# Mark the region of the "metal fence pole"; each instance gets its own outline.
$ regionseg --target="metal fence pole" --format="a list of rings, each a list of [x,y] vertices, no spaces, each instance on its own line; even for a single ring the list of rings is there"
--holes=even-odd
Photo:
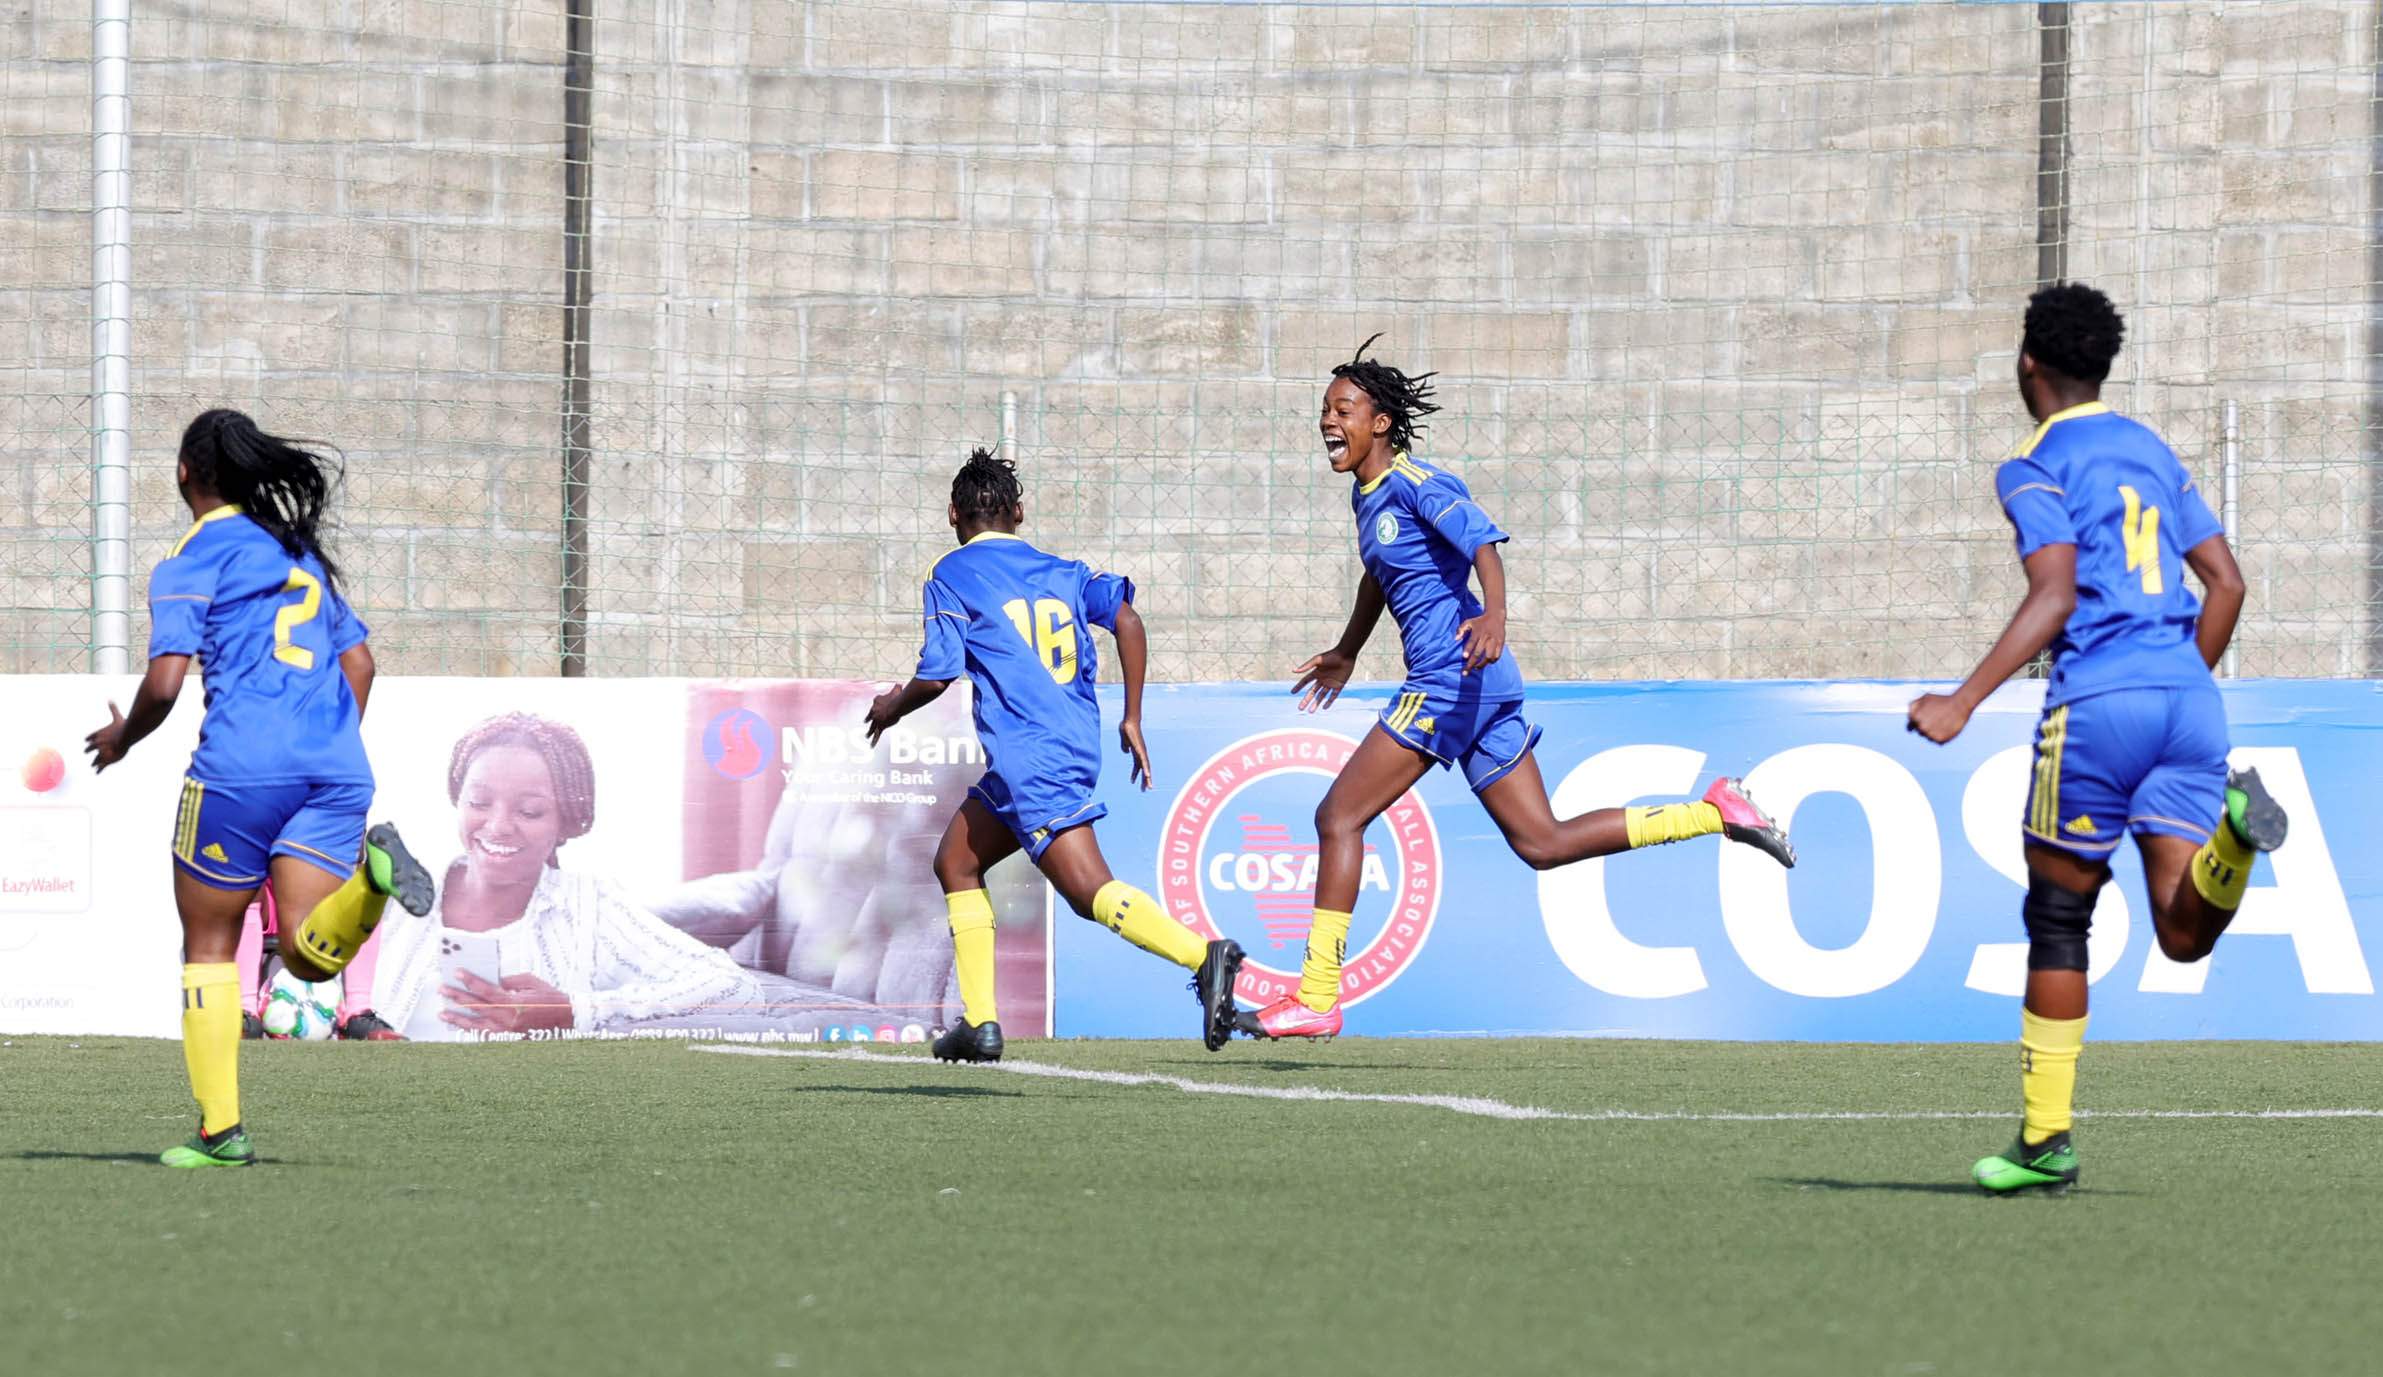
[[[130,669],[130,251],[129,32],[132,0],[94,0],[92,58],[93,185],[91,447],[93,507],[91,670],[105,674],[122,674]]]
[[[560,673],[571,678],[585,675],[587,667],[588,533],[591,457],[590,320],[591,282],[593,0],[570,0],[566,17],[564,271],[564,390],[562,404]]]

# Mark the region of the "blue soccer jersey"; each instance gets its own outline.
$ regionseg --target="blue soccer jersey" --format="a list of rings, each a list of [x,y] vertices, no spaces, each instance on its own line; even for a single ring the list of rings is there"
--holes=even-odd
[[[1044,553],[1019,536],[985,531],[939,560],[924,586],[925,637],[916,677],[945,682],[966,673],[973,683],[973,720],[988,761],[988,775],[976,790],[1036,857],[1055,833],[1101,815],[1092,798],[1101,762],[1096,646],[1090,628],[1114,631],[1119,609],[1134,599],[1131,581]]]
[[[193,655],[204,678],[205,715],[189,772],[195,780],[222,783],[371,783],[372,775],[360,737],[358,704],[338,662],[340,654],[366,640],[367,629],[330,585],[319,560],[310,554],[291,557],[274,537],[232,505],[204,514],[152,573],[149,592],[151,623],[149,655]]]
[[[2044,420],[2027,444],[1997,471],[1997,495],[2016,532],[2018,553],[2023,558],[2048,545],[2066,543],[2076,546],[2076,606],[2052,648],[2055,662],[2046,702],[2051,707],[2115,689],[2207,686],[2212,679],[2194,641],[2200,601],[2186,583],[2183,553],[2222,531],[2178,458],[2153,431],[2097,402],[2063,410]]]
[[[1466,485],[1452,474],[1414,461],[1402,450],[1381,477],[1352,489],[1362,565],[1384,591],[1388,610],[1400,629],[1409,691],[1482,702],[1512,702],[1523,698],[1523,680],[1510,649],[1472,676],[1463,675],[1465,646],[1456,639],[1459,624],[1485,610],[1469,585],[1473,563],[1480,547],[1510,539],[1471,498]]]

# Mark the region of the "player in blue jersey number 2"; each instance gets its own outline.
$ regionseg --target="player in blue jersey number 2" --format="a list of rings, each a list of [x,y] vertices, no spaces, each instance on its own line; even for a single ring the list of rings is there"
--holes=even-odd
[[[2123,340],[2123,319],[2103,293],[2069,282],[2035,292],[2026,311],[2017,380],[2036,431],[1997,471],[1998,498],[2014,528],[2028,590],[2005,632],[1957,691],[1920,697],[1908,710],[1912,729],[1940,744],[1955,739],[1982,700],[2048,646],[2053,654],[2023,832],[2030,883],[2022,910],[2029,943],[2022,1035],[2023,1126],[2014,1147],[1976,1163],[1972,1179],[1989,1192],[2066,1187],[2078,1179],[2078,1158],[2070,1139],[2075,1072],[2088,1018],[2088,930],[2111,854],[2130,831],[2141,855],[2159,946],[2174,961],[2205,958],[2241,906],[2255,854],[2282,845],[2287,819],[2251,771],[2228,773],[2228,724],[2210,671],[2228,645],[2246,590],[2222,530],[2176,456],[2150,429],[2103,406],[2098,393]],[[2188,566],[2207,592],[2197,600],[2181,578]]]
[[[263,431],[244,413],[218,409],[200,414],[183,434],[177,465],[178,490],[196,521],[151,575],[149,665],[129,711],[88,736],[85,746],[102,772],[167,719],[194,659],[204,678],[205,716],[182,790],[172,844],[174,894],[184,934],[183,1035],[186,1064],[201,1112],[200,1133],[160,1159],[177,1167],[246,1166],[255,1158],[240,1119],[236,1062],[241,1033],[241,990],[235,959],[245,914],[261,885],[270,884],[280,918],[285,963],[301,980],[326,980],[343,968],[365,942],[391,894],[416,915],[429,911],[433,885],[388,825],[365,827],[374,784],[358,729],[375,670],[363,627],[342,596],[318,535],[335,472],[325,459]]]
[[[1316,814],[1320,851],[1315,907],[1298,990],[1238,1019],[1241,1030],[1260,1037],[1329,1037],[1341,1031],[1341,966],[1360,882],[1365,829],[1436,765],[1458,765],[1517,855],[1536,870],[1710,833],[1757,847],[1787,866],[1795,862],[1786,834],[1747,800],[1737,779],[1719,778],[1700,802],[1601,810],[1557,820],[1531,749],[1541,733],[1522,716],[1523,680],[1505,644],[1505,584],[1499,545],[1509,539],[1451,474],[1412,459],[1408,451],[1422,417],[1436,411],[1427,380],[1362,357],[1370,338],[1351,361],[1336,368],[1323,400],[1319,429],[1331,470],[1350,476],[1363,576],[1341,642],[1299,667],[1302,710],[1329,707],[1351,678],[1357,656],[1386,608],[1400,628],[1407,680],[1330,786]],[[1468,583],[1477,575],[1482,591],[1476,599]]]
[[[938,560],[924,586],[925,640],[915,677],[875,699],[865,716],[870,742],[967,673],[974,685],[972,717],[989,765],[945,832],[934,863],[947,900],[965,1016],[934,1045],[935,1056],[952,1061],[996,1061],[1004,1050],[995,1001],[994,914],[984,884],[984,871],[1023,847],[1071,910],[1190,970],[1203,1013],[1203,1042],[1213,1052],[1230,1038],[1241,949],[1230,940],[1208,941],[1167,915],[1153,896],[1112,876],[1090,826],[1107,809],[1093,800],[1101,762],[1096,648],[1085,628],[1107,628],[1117,640],[1124,691],[1120,742],[1143,789],[1152,776],[1139,722],[1147,642],[1130,580],[1044,553],[1015,534],[1025,515],[1013,464],[977,449],[953,480],[948,517],[961,545]]]

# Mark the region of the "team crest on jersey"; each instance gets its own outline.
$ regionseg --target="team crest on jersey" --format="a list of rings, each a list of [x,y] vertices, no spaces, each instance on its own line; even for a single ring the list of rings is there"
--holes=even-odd
[[[1209,939],[1232,937],[1249,953],[1235,989],[1242,1000],[1263,1005],[1295,990],[1313,909],[1318,853],[1310,820],[1317,801],[1357,746],[1356,739],[1316,728],[1285,728],[1250,736],[1220,751],[1194,771],[1167,811],[1160,842],[1158,895],[1169,913]],[[1387,987],[1421,951],[1437,914],[1442,882],[1441,846],[1427,806],[1410,791],[1367,831],[1357,907],[1343,970],[1344,1003],[1356,1004]]]
[[[1384,512],[1377,519],[1375,530],[1378,542],[1385,544],[1395,543],[1399,533],[1399,526],[1394,513]]]

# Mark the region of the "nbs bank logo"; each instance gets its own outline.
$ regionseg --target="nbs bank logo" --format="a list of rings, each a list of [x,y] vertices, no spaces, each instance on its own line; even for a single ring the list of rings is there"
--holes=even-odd
[[[771,725],[757,712],[743,707],[720,712],[706,726],[701,743],[705,759],[716,772],[731,779],[749,779],[760,773],[769,762],[773,753],[766,744],[774,735]]]
[[[1264,732],[1228,746],[1198,768],[1167,811],[1159,847],[1159,896],[1170,914],[1210,939],[1232,937],[1249,952],[1236,988],[1241,999],[1263,1005],[1295,990],[1313,909],[1318,862],[1312,819],[1317,802],[1358,744],[1352,738],[1310,727]],[[1343,981],[1345,1003],[1359,1003],[1392,982],[1422,949],[1436,916],[1442,885],[1441,847],[1428,809],[1411,791],[1369,829]]]

